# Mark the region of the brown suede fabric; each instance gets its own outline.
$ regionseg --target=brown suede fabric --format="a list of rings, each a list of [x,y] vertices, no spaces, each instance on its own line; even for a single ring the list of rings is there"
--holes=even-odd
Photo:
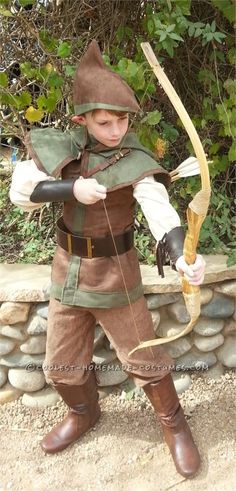
[[[116,256],[112,256],[110,257],[105,257],[95,258],[91,260],[82,258],[80,269],[80,276],[79,285],[82,290],[92,292],[98,291],[98,283],[99,285],[99,292],[120,292],[124,291],[124,286],[121,274],[119,268],[118,260]],[[132,248],[127,252],[119,256],[121,267],[126,280],[126,285],[129,291],[137,286],[141,283],[140,270],[138,266],[138,262],[136,249]]]
[[[124,285],[119,265],[120,262],[128,290],[131,291],[141,285],[141,277],[137,253],[136,249],[132,248],[126,253],[119,255],[119,259],[115,256],[94,258],[91,259],[81,258],[76,280],[76,287],[88,293],[97,292],[111,293],[124,292]],[[102,200],[96,203],[88,206],[84,206],[82,229],[78,231],[79,221],[76,225],[76,211],[78,214],[78,207],[83,205],[72,202],[68,202],[64,204],[63,220],[68,229],[83,236],[104,237],[110,234],[110,230]],[[106,200],[106,207],[113,234],[118,235],[123,233],[133,227],[135,208],[135,201],[132,186],[128,186],[108,194]],[[68,267],[70,260],[70,255],[58,245],[54,258],[52,272],[52,281],[60,285],[65,284],[68,273]]]
[[[74,97],[75,113],[80,114],[84,113],[84,109],[82,105],[95,103],[97,109],[100,104],[105,104],[109,106],[117,106],[124,107],[124,111],[128,112],[136,112],[140,109],[132,90],[122,79],[118,74],[112,71],[105,65],[97,42],[94,39],[90,44],[86,52],[81,59],[76,74],[74,84]]]
[[[154,347],[141,350],[129,357],[128,352],[142,341],[153,339],[154,333],[151,315],[147,308],[146,301],[144,296],[132,304],[135,321],[135,326],[129,306],[120,308],[106,309],[74,307],[63,305],[55,299],[51,299],[50,304],[48,324],[46,359],[44,365],[44,370],[47,381],[55,383],[77,385],[81,385],[85,383],[88,377],[88,372],[85,367],[92,361],[94,333],[96,322],[100,322],[106,334],[116,351],[117,356],[123,365],[125,370],[134,376],[138,385],[142,386],[161,379],[168,374],[173,363],[171,358],[162,347]],[[99,370],[97,374],[99,379]]]

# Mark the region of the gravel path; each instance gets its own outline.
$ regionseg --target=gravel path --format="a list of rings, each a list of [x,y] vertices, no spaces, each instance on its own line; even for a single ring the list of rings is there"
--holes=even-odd
[[[10,490],[19,491],[70,491],[181,491],[198,490],[231,491],[235,490],[236,474],[235,460],[236,456],[236,409],[235,405],[236,373],[229,372],[216,381],[212,381],[193,375],[192,387],[182,395],[181,400],[202,457],[202,467],[197,476],[190,481],[182,478],[176,472],[167,448],[163,443],[160,426],[156,422],[151,406],[144,396],[131,401],[123,400],[117,391],[101,401],[102,416],[98,425],[73,446],[58,455],[44,455],[39,446],[39,442],[45,432],[58,422],[66,411],[65,403],[59,402],[57,406],[41,410],[33,410],[22,406],[21,400],[0,406],[1,428],[0,462],[1,462],[0,491]]]

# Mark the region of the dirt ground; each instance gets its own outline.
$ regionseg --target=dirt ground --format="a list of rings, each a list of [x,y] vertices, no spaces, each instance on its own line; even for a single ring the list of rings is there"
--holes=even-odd
[[[168,491],[200,491],[233,491],[236,486],[236,409],[235,405],[236,373],[229,372],[215,382],[193,375],[193,385],[180,398],[202,457],[202,466],[195,479],[187,480],[177,474],[168,450],[163,442],[161,429],[155,418],[152,408],[144,396],[131,400],[123,400],[118,389],[101,402],[102,416],[97,426],[74,445],[57,455],[44,455],[39,446],[39,442],[45,432],[61,419],[66,410],[64,403],[60,402],[57,406],[41,410],[35,410],[22,406],[21,400],[0,406],[1,429],[0,459],[1,465],[0,490],[49,491]]]

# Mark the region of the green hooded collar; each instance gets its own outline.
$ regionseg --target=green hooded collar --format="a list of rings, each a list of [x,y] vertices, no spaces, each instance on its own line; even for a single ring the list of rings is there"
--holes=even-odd
[[[141,144],[133,131],[127,133],[118,147],[109,148],[96,141],[94,137],[88,136],[86,127],[81,127],[64,132],[53,128],[41,129],[35,129],[28,133],[26,140],[26,145],[31,157],[35,162],[39,169],[49,175],[56,177],[60,175],[60,171],[68,164],[72,161],[79,159],[84,149],[89,150],[89,155],[88,170],[91,170],[123,149],[131,149],[130,153],[115,164],[108,167],[93,174],[100,184],[104,184],[108,189],[112,190],[125,185],[133,183],[148,175],[159,174],[160,179],[165,185],[169,185],[169,174],[157,162],[153,153]]]

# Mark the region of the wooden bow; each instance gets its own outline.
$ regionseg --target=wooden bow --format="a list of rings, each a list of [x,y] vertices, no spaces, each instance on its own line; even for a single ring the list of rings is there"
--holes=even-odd
[[[209,204],[211,190],[208,166],[205,153],[199,137],[195,128],[189,116],[180,99],[168,78],[161,67],[149,43],[141,43],[142,49],[159,82],[171,101],[189,136],[191,141],[197,158],[199,162],[201,179],[201,190],[195,196],[188,206],[187,212],[188,230],[185,238],[184,247],[184,255],[185,259],[188,264],[194,264],[196,257],[196,249],[202,224],[206,216]],[[201,303],[200,300],[200,287],[191,285],[183,276],[182,283],[183,293],[187,309],[190,315],[190,323],[185,327],[181,333],[173,336],[147,341],[141,343],[129,353],[130,355],[137,350],[152,346],[163,344],[177,339],[191,332],[200,314]]]

